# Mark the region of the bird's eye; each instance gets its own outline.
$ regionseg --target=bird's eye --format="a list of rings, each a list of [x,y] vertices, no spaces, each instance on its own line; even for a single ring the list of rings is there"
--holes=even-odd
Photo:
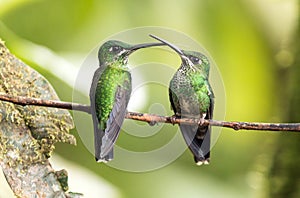
[[[200,59],[194,56],[191,56],[190,58],[193,63],[196,64],[201,64],[202,62]]]
[[[109,51],[114,52],[118,52],[122,49],[121,48],[120,46],[114,46],[110,48]]]

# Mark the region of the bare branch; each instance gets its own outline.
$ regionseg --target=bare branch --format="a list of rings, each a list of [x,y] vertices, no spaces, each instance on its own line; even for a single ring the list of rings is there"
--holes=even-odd
[[[300,123],[267,123],[245,122],[233,122],[210,120],[205,120],[202,126],[208,125],[222,127],[231,128],[235,130],[247,130],[270,131],[281,131],[296,132],[300,132]],[[9,95],[0,93],[0,100],[11,102],[15,104],[22,105],[31,105],[51,107],[58,108],[80,111],[85,112],[90,114],[90,106],[82,104],[66,102],[51,100],[45,100],[33,98],[14,96]],[[163,116],[151,114],[132,112],[128,112],[125,118],[140,121],[147,122],[151,125],[154,125],[156,123],[187,124],[198,124],[199,120],[190,118],[177,118],[174,116]]]
[[[203,126],[209,125],[214,126],[222,127],[231,128],[235,130],[250,130],[271,131],[281,131],[300,132],[300,123],[266,123],[244,122],[230,122],[224,121],[208,120],[204,120]],[[141,121],[147,122],[151,124],[160,122],[164,123],[179,124],[183,123],[186,124],[198,124],[199,120],[200,119],[184,118],[177,118],[172,116],[170,117],[166,116],[162,116],[150,114],[144,114],[140,113],[128,112],[126,118]]]

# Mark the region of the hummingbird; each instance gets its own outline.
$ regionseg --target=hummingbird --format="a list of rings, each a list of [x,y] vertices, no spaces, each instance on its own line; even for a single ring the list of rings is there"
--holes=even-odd
[[[212,119],[213,115],[214,101],[214,95],[208,79],[209,77],[210,64],[208,58],[200,52],[183,50],[165,40],[153,35],[149,35],[153,38],[167,45],[177,53],[181,58],[181,65],[172,78],[169,85],[169,98],[171,105],[176,117],[185,118],[199,118],[199,123],[196,125],[179,124],[180,129],[186,143],[194,156],[194,160],[197,165],[209,164],[210,160],[210,146],[211,126],[201,126],[205,119]]]
[[[128,44],[121,41],[113,40],[109,40],[101,46],[98,52],[99,66],[94,74],[89,94],[90,98],[91,111],[93,122],[94,132],[94,136],[95,158],[97,162],[107,162],[113,159],[113,148],[118,136],[127,111],[127,107],[130,97],[132,89],[131,74],[129,70],[128,61],[129,55],[139,49],[148,47],[165,45],[162,43],[149,43],[133,45]]]

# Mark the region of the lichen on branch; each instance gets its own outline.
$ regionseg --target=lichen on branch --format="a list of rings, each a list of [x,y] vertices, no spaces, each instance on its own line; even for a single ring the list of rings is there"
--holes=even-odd
[[[71,116],[67,110],[62,109],[33,106],[21,106],[16,104],[0,101],[0,164],[8,182],[15,195],[19,197],[47,197],[51,196],[68,197],[68,193],[65,193],[57,177],[48,160],[56,142],[63,142],[71,144],[77,144],[73,135],[69,134],[69,130],[74,127],[73,121]],[[37,72],[12,55],[0,39],[0,92],[6,93],[14,96],[35,97],[50,100],[60,100],[48,81]]]

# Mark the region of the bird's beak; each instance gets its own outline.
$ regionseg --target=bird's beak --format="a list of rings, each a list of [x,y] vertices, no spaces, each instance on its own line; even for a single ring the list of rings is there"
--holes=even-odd
[[[162,46],[166,44],[163,43],[145,43],[143,44],[139,44],[131,46],[128,50],[131,52],[129,53],[131,53],[137,50],[142,48],[146,48],[156,46]]]
[[[188,58],[184,55],[183,51],[173,44],[169,42],[154,35],[150,34],[149,36],[165,44],[166,45],[167,45],[177,53],[178,53],[181,58],[183,61],[187,61]]]

